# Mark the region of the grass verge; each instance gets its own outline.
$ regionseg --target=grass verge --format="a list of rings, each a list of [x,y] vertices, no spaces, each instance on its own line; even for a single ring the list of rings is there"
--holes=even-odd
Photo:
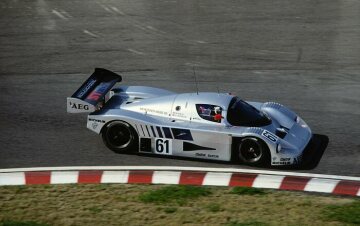
[[[232,194],[243,195],[265,195],[266,193],[267,192],[263,189],[247,187],[234,187],[231,192]]]
[[[358,198],[311,194],[299,192],[278,191],[246,188],[210,187],[182,186],[148,185],[114,184],[104,185],[85,184],[83,185],[59,185],[47,186],[41,185],[0,187],[0,226],[6,225],[13,226],[76,225],[213,225],[229,226],[299,225],[353,225],[359,224],[360,201]]]
[[[32,221],[9,221],[5,220],[1,222],[0,221],[0,226],[50,226],[47,224],[39,223]]]
[[[324,211],[325,219],[338,221],[341,222],[360,225],[360,201],[356,201],[358,202],[354,202],[344,205],[330,205],[326,207]]]
[[[211,194],[210,190],[209,189],[205,187],[185,186],[167,186],[156,190],[150,191],[144,193],[139,196],[140,201],[147,203],[157,203],[161,204],[162,203],[175,202],[181,205],[183,205],[190,199],[196,198],[202,196],[207,196]]]

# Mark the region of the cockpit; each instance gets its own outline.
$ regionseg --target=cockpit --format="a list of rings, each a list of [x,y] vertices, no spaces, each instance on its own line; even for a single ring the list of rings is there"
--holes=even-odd
[[[256,127],[260,127],[265,126],[271,124],[271,120],[266,114],[261,111],[260,111],[253,106],[237,97],[233,97],[233,98],[230,102],[227,112],[227,120],[231,125],[236,126]]]

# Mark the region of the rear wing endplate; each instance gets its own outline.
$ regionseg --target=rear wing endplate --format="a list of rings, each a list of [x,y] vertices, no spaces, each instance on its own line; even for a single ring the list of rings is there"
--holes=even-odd
[[[105,98],[106,95],[117,82],[121,82],[122,78],[121,76],[115,73],[105,69],[100,68],[96,68],[94,72],[82,85],[72,96],[67,98],[67,113],[74,113],[93,112],[101,107],[102,104],[104,104]]]

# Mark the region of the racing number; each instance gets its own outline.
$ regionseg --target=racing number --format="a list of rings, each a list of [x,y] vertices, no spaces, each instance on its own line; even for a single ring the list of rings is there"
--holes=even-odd
[[[169,155],[171,155],[172,154],[171,141],[172,140],[166,139],[155,139],[155,150],[156,154]]]

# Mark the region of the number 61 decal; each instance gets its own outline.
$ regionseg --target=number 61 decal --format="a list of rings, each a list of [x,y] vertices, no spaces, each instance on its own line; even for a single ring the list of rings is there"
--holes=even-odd
[[[167,155],[172,155],[172,140],[168,139],[164,139],[158,138],[160,139],[155,139],[155,152],[156,154]]]

